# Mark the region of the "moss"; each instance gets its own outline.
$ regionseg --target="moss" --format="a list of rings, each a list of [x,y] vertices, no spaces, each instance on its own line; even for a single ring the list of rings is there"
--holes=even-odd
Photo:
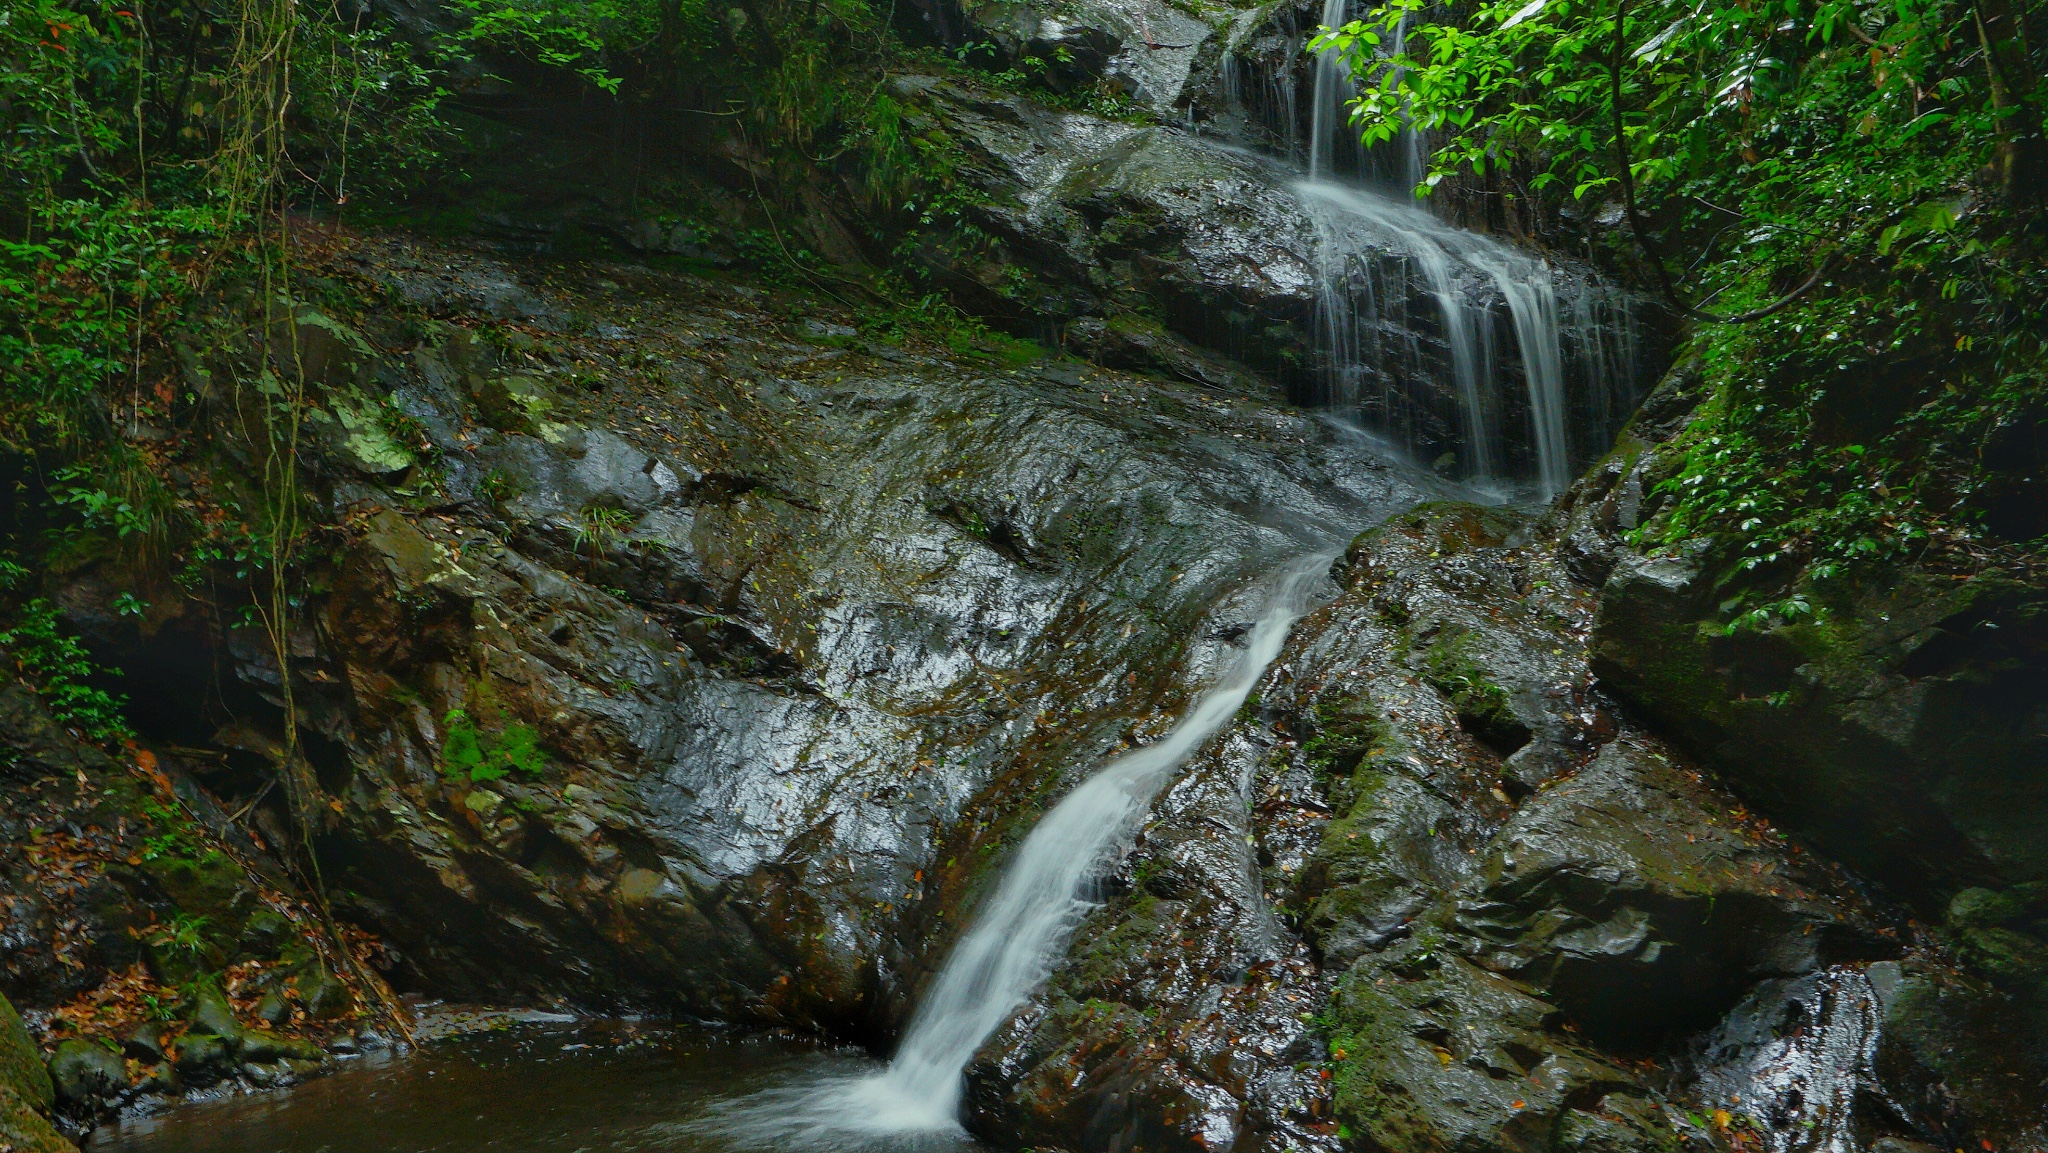
[[[1456,956],[1434,930],[1428,930],[1358,964],[1339,982],[1320,1021],[1329,1041],[1334,1116],[1364,1147],[1395,1150],[1439,1150],[1455,1148],[1553,1148],[1558,1132],[1585,1132],[1589,1148],[1661,1153],[1679,1148],[1668,1129],[1654,1121],[1651,1094],[1636,1090],[1629,1074],[1548,1029],[1555,1008]]]
[[[54,1102],[53,1087],[40,1055],[20,1016],[4,995],[0,995],[0,1088],[11,1090],[18,1099],[34,1109],[48,1110]],[[4,1113],[4,1105],[0,1105],[0,1113]]]
[[[1531,738],[1528,729],[1512,712],[1507,691],[1491,680],[1470,652],[1470,633],[1448,630],[1437,635],[1423,654],[1423,678],[1451,702],[1462,726],[1497,748],[1507,752],[1520,747]]]
[[[1398,532],[1429,547],[1432,552],[1455,553],[1478,548],[1502,547],[1522,522],[1517,516],[1504,510],[1460,502],[1437,501],[1424,503],[1387,521],[1359,537],[1351,548],[1354,555],[1360,551],[1360,542],[1387,532]]]
[[[1334,701],[1318,701],[1310,711],[1317,731],[1302,744],[1303,755],[1328,799],[1339,813],[1349,812],[1357,798],[1371,792],[1370,785],[1360,780],[1360,768],[1388,737],[1384,722],[1364,699],[1347,698]]]
[[[17,1153],[76,1153],[76,1148],[59,1134],[51,1124],[5,1083],[0,1083],[0,1148]]]

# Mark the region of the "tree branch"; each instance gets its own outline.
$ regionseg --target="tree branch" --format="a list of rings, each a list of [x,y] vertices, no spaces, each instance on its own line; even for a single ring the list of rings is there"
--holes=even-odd
[[[1691,318],[1712,323],[1744,323],[1764,318],[1783,310],[1818,286],[1832,261],[1832,254],[1826,256],[1803,283],[1770,304],[1747,312],[1729,315],[1708,312],[1684,302],[1671,279],[1662,253],[1651,236],[1639,212],[1632,172],[1632,161],[1626,141],[1622,75],[1622,63],[1626,46],[1625,17],[1630,0],[1618,0],[1610,65],[1611,105],[1615,148],[1620,167],[1620,178],[1626,214],[1637,242],[1649,261],[1662,294],[1675,310]]]

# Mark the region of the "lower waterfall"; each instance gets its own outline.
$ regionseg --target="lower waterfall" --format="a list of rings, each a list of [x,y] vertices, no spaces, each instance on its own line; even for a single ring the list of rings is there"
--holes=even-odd
[[[1278,654],[1294,622],[1311,606],[1336,554],[1328,551],[1290,562],[1269,579],[1262,612],[1223,678],[1203,693],[1163,738],[1109,762],[1047,813],[1020,845],[992,896],[952,951],[914,1016],[895,1057],[885,1069],[864,1077],[773,1089],[713,1111],[706,1127],[766,1146],[850,1147],[875,1138],[958,1133],[964,1071],[982,1044],[1029,998],[1064,953],[1068,939],[1091,907],[1088,884],[1136,830],[1157,793],[1190,755],[1233,718]]]

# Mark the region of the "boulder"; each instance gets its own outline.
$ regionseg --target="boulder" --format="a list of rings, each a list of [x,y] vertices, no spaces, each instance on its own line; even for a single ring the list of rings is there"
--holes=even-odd
[[[273,1027],[280,1026],[289,1022],[292,1011],[290,1003],[281,989],[273,988],[265,991],[253,1010],[253,1015]]]
[[[10,1084],[0,1080],[0,1147],[16,1153],[77,1153],[76,1147],[59,1133],[47,1118],[18,1094]]]
[[[1331,994],[1329,1048],[1336,1114],[1375,1149],[1493,1149],[1598,1148],[1632,1153],[1675,1153],[1681,1146],[1657,1092],[1618,1062],[1555,1031],[1555,1008],[1457,956],[1442,938],[1426,933],[1396,944],[1350,973]]]
[[[299,1000],[309,1017],[315,1020],[332,1020],[346,1015],[355,1007],[355,998],[349,987],[322,966],[300,975],[294,981]]]
[[[134,1027],[123,1040],[123,1052],[125,1056],[147,1063],[157,1063],[165,1060],[169,1052],[168,1043],[176,1028],[168,1022],[146,1021]]]
[[[1476,943],[1476,963],[1546,993],[1574,1018],[1586,1035],[1626,1046],[1673,1036],[1711,1023],[1760,980],[1810,973],[1830,963],[1896,954],[1871,920],[1842,905],[1847,891],[1831,876],[1814,875],[1769,834],[1748,827],[1665,751],[1640,738],[1611,741],[1583,770],[1527,802],[1495,838],[1478,876],[1460,895],[1456,924]]]
[[[130,1087],[125,1061],[118,1051],[95,1040],[71,1039],[59,1043],[50,1058],[49,1073],[58,1101],[76,1109],[88,1111],[103,1107]]]
[[[17,1012],[6,998],[0,995],[0,1148],[9,1148],[18,1153],[76,1153],[74,1146],[60,1135],[45,1116],[57,1100],[51,1074]]]
[[[2048,882],[2048,774],[2048,718],[2040,689],[2048,662],[2048,626],[2037,593],[1986,576],[1961,580],[1906,568],[1881,581],[1833,586],[1807,593],[1818,611],[1770,627],[1729,629],[1716,609],[1734,590],[1709,555],[1624,555],[1604,586],[1593,638],[1594,667],[1605,682],[1696,749],[1759,807],[1853,865],[1892,885],[1936,916],[1961,889]]]
[[[194,987],[184,1008],[187,1019],[190,1023],[189,1034],[209,1035],[219,1038],[231,1047],[238,1042],[243,1030],[226,995],[214,980],[201,980]]]
[[[210,1033],[188,1032],[178,1041],[174,1067],[178,1075],[188,1084],[201,1087],[212,1084],[231,1072],[235,1066],[235,1050],[225,1039]]]
[[[282,1035],[263,1029],[250,1029],[243,1032],[239,1054],[245,1062],[271,1065],[287,1058],[302,1061],[320,1061],[325,1054],[319,1045],[305,1038]]]

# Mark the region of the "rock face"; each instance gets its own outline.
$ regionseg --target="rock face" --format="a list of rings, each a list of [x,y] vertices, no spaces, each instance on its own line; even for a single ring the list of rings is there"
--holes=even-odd
[[[1027,1143],[1085,1130],[1090,1149],[1142,1138],[1149,1148],[1671,1149],[1733,1137],[1744,1122],[1707,1120],[1729,1092],[1748,1101],[1762,1075],[1724,1055],[1681,1080],[1645,1073],[1645,1055],[1677,1062],[1697,1037],[1799,982],[1861,980],[1862,965],[1903,953],[1900,927],[1841,874],[1759,820],[1676,749],[1627,720],[1592,684],[1585,643],[1595,603],[1545,545],[1508,546],[1517,521],[1473,506],[1426,506],[1360,538],[1339,568],[1343,594],[1302,623],[1249,716],[1169,793],[1052,988],[986,1048],[973,1076],[991,1133],[1023,1131]],[[1952,1117],[1933,1110],[1857,1118],[1859,1137],[1937,1133]],[[1835,1115],[1798,1097],[1765,1130]],[[1108,1126],[1147,1123],[1112,1140]]]
[[[1616,451],[1562,500],[1550,518],[1568,568],[1602,589],[1591,642],[1594,668],[1616,695],[1697,752],[1755,807],[1894,892],[1933,929],[1920,934],[1947,962],[1909,957],[1898,966],[1871,966],[1867,991],[1845,979],[1783,996],[1769,1008],[1844,1044],[1860,1036],[1863,1057],[1781,1052],[1778,1077],[1802,1064],[1918,1070],[1895,1088],[1896,1099],[1933,1115],[1968,1110],[2024,1145],[2048,1129],[2048,880],[2042,873],[2048,808],[2048,720],[2041,692],[2048,655],[2040,630],[2040,590],[1991,576],[1947,573],[1908,563],[1860,582],[1841,580],[1775,592],[1703,541],[1646,554],[1622,545],[1618,533],[1647,525],[1654,540],[1665,500],[1655,487],[1682,463],[1668,439],[1685,420],[1691,371],[1682,363],[1653,394]],[[1733,619],[1745,604],[1795,593],[1815,611],[1753,625]]]
[[[337,815],[319,845],[345,912],[385,934],[400,983],[457,998],[557,998],[874,1036],[900,1013],[1011,840],[1076,775],[1170,718],[1227,645],[1211,607],[1274,563],[1422,498],[1435,484],[1350,448],[1313,420],[1259,397],[1199,391],[1064,362],[1009,365],[860,342],[837,315],[789,316],[788,302],[715,282],[611,266],[553,286],[525,282],[499,260],[396,244],[366,244],[334,267],[361,287],[423,304],[409,337],[320,317],[301,326],[344,333],[313,379],[328,413],[308,460],[345,542],[320,578],[290,670],[315,769]],[[174,683],[146,687],[234,750],[276,749],[276,658],[263,638],[230,633],[226,653],[246,694],[236,723]],[[492,329],[493,301],[521,293],[528,320]],[[247,787],[233,757],[204,779],[226,792]],[[242,352],[230,342],[208,366],[225,378]],[[128,638],[134,668],[154,667],[148,640]]]
[[[2048,713],[2041,694],[2048,657],[2040,591],[2005,579],[1933,572],[1910,564],[1862,585],[1840,580],[1797,592],[1815,612],[1759,626],[1731,626],[1737,598],[1755,599],[1757,581],[1703,540],[1646,555],[1621,546],[1616,534],[1656,523],[1667,499],[1654,488],[1681,465],[1680,451],[1661,443],[1684,422],[1691,368],[1681,364],[1650,399],[1616,452],[1561,501],[1556,515],[1564,551],[1579,578],[1603,586],[1593,642],[1595,668],[1614,690],[1696,749],[1756,803],[1839,857],[1892,886],[1936,919],[1967,888],[1995,891],[1964,903],[2000,924],[2025,920],[2048,876],[2048,841],[2038,834],[2048,815]]]
[[[2048,840],[2040,832],[2048,813],[2048,710],[2041,671],[2048,647],[2037,590],[1985,578],[1963,580],[1909,569],[1883,586],[1841,590],[1824,619],[1728,633],[1716,607],[1724,599],[1719,557],[1625,557],[1606,584],[1595,643],[1602,676],[1646,710],[1673,725],[1756,798],[1836,853],[1939,911],[1961,889],[2048,885]]]
[[[237,1018],[260,999],[272,999],[291,1054],[306,1060],[286,1081],[316,1072],[321,1047],[304,1035],[343,1036],[374,1013],[371,1005],[321,1020],[308,1012],[308,989],[347,984],[330,971],[344,966],[286,872],[196,782],[177,759],[131,748],[113,754],[67,730],[26,682],[11,680],[0,686],[0,745],[6,752],[0,810],[0,1144],[22,1150],[70,1149],[42,1115],[54,1112],[74,1132],[119,1108],[160,1105],[189,1089],[239,1077],[231,1046],[241,1028]],[[216,1050],[218,1058],[199,1077],[195,1057]],[[28,1014],[27,1026],[6,998],[17,1000]],[[91,577],[70,591],[90,595]]]
[[[286,844],[281,803],[259,793],[279,746],[278,688],[290,677],[327,818],[315,841],[345,916],[376,929],[394,981],[436,995],[624,1007],[829,1033],[884,1049],[1019,839],[1054,800],[1111,755],[1158,737],[1234,653],[1256,576],[1375,524],[1335,564],[1330,602],[1303,620],[1251,704],[1164,790],[1048,985],[991,1038],[967,1072],[970,1128],[999,1146],[1105,1150],[1813,1148],[1810,1133],[1862,1151],[1881,1141],[2019,1147],[2041,1131],[2033,1010],[1954,962],[2032,972],[2038,896],[2007,878],[1953,894],[1952,940],[1929,934],[1755,803],[1594,676],[1609,619],[1593,583],[1665,570],[1628,555],[1614,532],[1647,484],[1605,464],[1548,520],[1440,500],[1450,492],[1271,398],[1032,356],[1011,341],[956,349],[879,343],[815,300],[630,265],[562,265],[541,280],[472,249],[356,239],[326,265],[328,298],[414,302],[299,319],[334,338],[307,377],[322,409],[304,464],[335,533],[282,671],[268,638],[222,629],[215,654],[232,673],[233,712],[166,676],[193,632],[168,620],[147,637],[96,605],[89,575],[67,591],[69,611],[123,657],[161,735],[222,750],[190,771]],[[268,1031],[259,989],[222,1008],[200,986],[164,1077],[268,1083],[304,1054]],[[315,967],[292,977],[290,1004],[309,1021],[360,1007]],[[262,350],[229,338],[198,361],[208,379],[231,378]]]

